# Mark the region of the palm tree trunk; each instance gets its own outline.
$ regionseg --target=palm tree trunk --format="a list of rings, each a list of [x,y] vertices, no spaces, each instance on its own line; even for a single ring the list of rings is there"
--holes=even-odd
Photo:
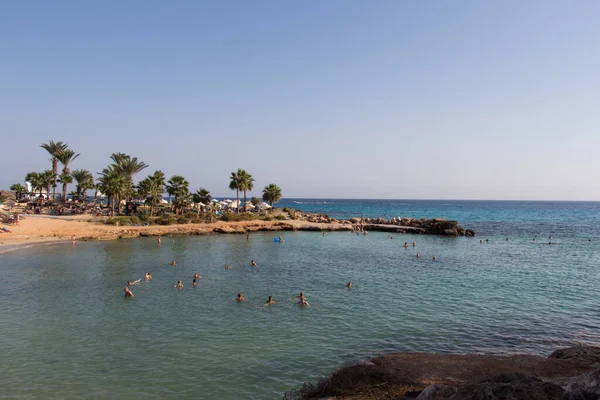
[[[236,189],[236,198],[237,204],[236,211],[239,215],[239,189]]]
[[[52,199],[54,202],[55,198],[56,190],[56,185],[58,170],[58,160],[55,158],[54,157],[52,161],[53,163],[53,171],[54,175],[53,182],[53,188]]]
[[[67,183],[63,183],[63,202],[66,202],[67,184]]]
[[[247,199],[247,195],[246,197],[247,192],[248,191],[244,190],[244,212],[247,212],[247,205],[246,207]]]

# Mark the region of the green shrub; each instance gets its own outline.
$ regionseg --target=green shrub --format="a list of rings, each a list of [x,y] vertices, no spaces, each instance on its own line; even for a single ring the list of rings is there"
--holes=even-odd
[[[185,218],[189,219],[187,220],[193,219],[198,217],[198,214],[195,212],[188,212],[184,214]]]
[[[185,224],[189,223],[189,219],[185,216],[179,216],[177,219],[177,223],[180,224]]]
[[[248,221],[255,220],[256,216],[252,214],[247,214],[245,213],[239,214],[231,212],[226,212],[221,218],[222,221],[231,222]]]
[[[140,224],[141,222],[140,218],[139,218],[135,216],[118,216],[116,217],[110,218],[106,220],[106,224],[123,226],[136,225]]]
[[[175,224],[177,223],[177,219],[175,216],[171,215],[165,215],[156,219],[156,224],[161,225],[170,225]]]
[[[277,220],[287,220],[287,218],[283,215],[279,214],[281,215],[278,215],[274,218]]]

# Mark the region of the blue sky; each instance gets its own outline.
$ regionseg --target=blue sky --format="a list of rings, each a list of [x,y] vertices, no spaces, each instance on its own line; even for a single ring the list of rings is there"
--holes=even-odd
[[[48,169],[50,161],[39,145],[50,140],[66,142],[81,155],[71,166],[100,172],[113,152],[125,152],[151,165],[138,179],[159,168],[169,175],[182,174],[190,181],[193,190],[204,186],[216,196],[233,195],[227,188],[230,172],[243,167],[256,177],[255,196],[268,182],[281,185],[285,197],[600,200],[600,112],[600,1],[430,1],[426,2],[333,0],[319,1],[57,1],[0,2],[0,139],[4,150],[0,158],[0,189],[21,181],[27,172]]]

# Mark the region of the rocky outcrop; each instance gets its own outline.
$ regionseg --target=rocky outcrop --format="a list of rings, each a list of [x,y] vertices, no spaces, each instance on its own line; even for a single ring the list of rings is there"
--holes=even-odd
[[[365,219],[363,226],[364,229],[375,231],[381,231],[405,233],[430,234],[446,236],[475,236],[475,232],[470,229],[466,229],[459,225],[457,221],[438,218],[430,219],[392,218],[390,221],[383,218]],[[354,218],[349,221],[356,221],[358,218]]]
[[[324,378],[315,385],[308,384],[296,393],[298,399],[340,398],[370,399],[467,400],[520,399],[543,400],[575,400],[600,399],[600,370],[597,358],[600,348],[580,346],[573,348],[558,350],[549,357],[530,355],[501,356],[412,353],[397,353],[381,356],[357,365],[343,367],[328,378]]]

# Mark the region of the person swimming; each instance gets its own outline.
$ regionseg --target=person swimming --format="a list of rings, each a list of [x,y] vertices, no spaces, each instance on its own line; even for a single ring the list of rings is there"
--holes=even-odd
[[[196,287],[197,283],[197,280],[194,276],[193,282],[193,286]]]
[[[268,304],[273,304],[277,303],[273,300],[273,296],[269,296],[267,302],[264,304],[270,305]]]
[[[352,288],[353,285],[352,282],[348,282],[346,286],[347,290],[348,289]]]
[[[236,300],[236,301],[240,302],[245,300],[245,299],[242,294],[243,293],[238,293]]]
[[[181,280],[178,280],[176,285],[173,287],[180,289],[184,288],[183,287],[183,284],[182,286]]]
[[[145,275],[145,279],[147,280],[152,279],[152,277],[150,273],[148,272],[146,272]]]
[[[131,297],[132,299],[134,296],[134,294],[130,291],[131,290],[127,287],[124,288],[125,297],[127,298]]]
[[[177,264],[175,263],[177,262],[173,260],[171,263],[171,266],[176,266]]]
[[[199,279],[202,277],[196,272],[194,275],[194,279]]]
[[[224,268],[226,269],[229,269],[229,265],[227,264],[226,263]]]
[[[416,255],[416,258],[420,258],[420,254],[418,252]]]
[[[283,242],[283,238],[280,236],[278,236],[278,241],[279,243]]]
[[[432,259],[434,261],[436,261],[436,256],[433,256]]]
[[[160,246],[161,242],[161,238],[162,237],[158,236],[157,242]]]
[[[405,248],[408,248],[409,247],[407,242],[406,241],[403,247]]]
[[[303,298],[305,297],[304,292],[299,292],[301,293],[297,296],[295,297],[298,298]]]
[[[304,306],[310,306],[305,297],[301,297],[298,303],[299,305]]]
[[[253,260],[251,260],[251,266],[257,266],[257,263]]]
[[[412,244],[413,248],[414,247],[416,246],[416,242],[413,241]]]
[[[127,282],[127,286],[130,286],[138,284],[141,280],[142,279],[139,279],[135,281],[130,281],[128,280]]]

